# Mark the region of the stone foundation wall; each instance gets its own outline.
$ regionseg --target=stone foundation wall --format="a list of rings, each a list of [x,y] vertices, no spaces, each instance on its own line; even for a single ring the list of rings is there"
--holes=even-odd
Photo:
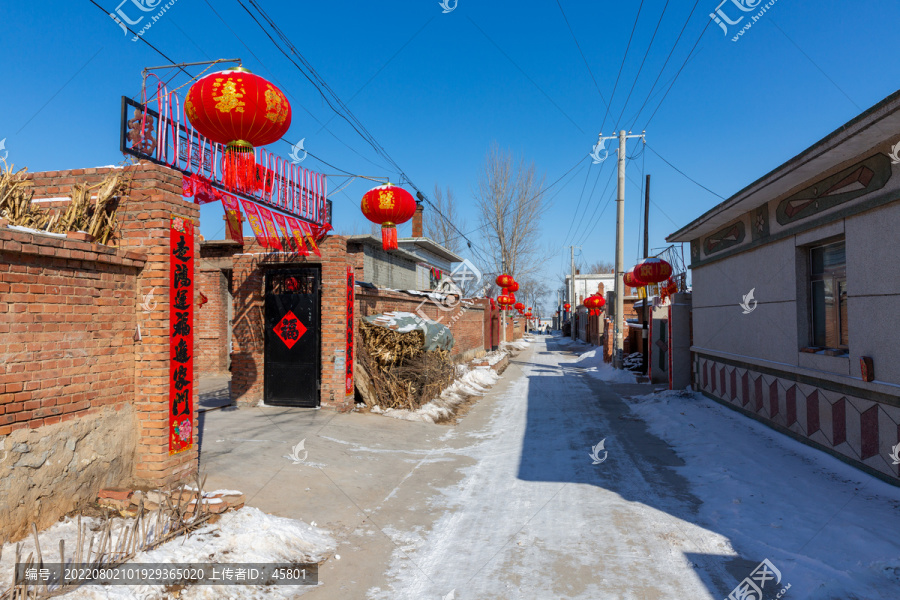
[[[32,521],[41,530],[49,526],[82,503],[93,499],[101,487],[124,485],[131,481],[138,435],[134,408],[129,404],[117,404],[78,418],[36,428],[19,429],[0,439],[0,545],[6,541],[17,541],[29,534]]]

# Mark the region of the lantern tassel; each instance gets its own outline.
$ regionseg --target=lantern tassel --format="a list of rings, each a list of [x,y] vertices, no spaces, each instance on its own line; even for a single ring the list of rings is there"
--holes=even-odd
[[[255,152],[253,146],[244,142],[229,143],[226,148],[223,182],[226,187],[245,193],[252,193],[257,188],[256,173]]]
[[[393,250],[398,249],[398,240],[396,227],[392,224],[384,224],[382,227],[382,232],[383,250]]]

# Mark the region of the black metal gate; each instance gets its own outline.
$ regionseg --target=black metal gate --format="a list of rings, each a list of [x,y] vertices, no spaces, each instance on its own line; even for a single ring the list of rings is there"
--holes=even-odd
[[[316,268],[274,269],[267,272],[265,278],[265,362],[264,391],[265,403],[271,405],[315,408],[319,405],[320,372],[320,294],[321,272]]]

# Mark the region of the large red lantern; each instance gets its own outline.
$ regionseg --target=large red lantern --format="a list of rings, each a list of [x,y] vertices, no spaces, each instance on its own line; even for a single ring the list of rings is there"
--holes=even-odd
[[[626,271],[623,277],[623,281],[626,286],[633,288],[643,287],[649,284],[648,282],[642,281],[636,277],[633,271]],[[638,269],[636,266],[634,270]]]
[[[402,188],[389,184],[370,189],[362,198],[361,207],[364,216],[371,221],[382,226],[382,241],[384,250],[398,249],[396,225],[407,222],[416,212],[416,203],[411,194]]]
[[[507,294],[503,294],[497,297],[497,303],[501,305],[504,310],[507,310],[515,304],[515,298]]]
[[[569,303],[565,303],[563,306],[564,310],[567,312],[570,310],[571,306]]]
[[[514,293],[518,291],[519,290],[519,286],[518,282],[514,281],[512,281],[512,283],[508,286],[508,290],[510,293]]]
[[[496,282],[497,286],[508,291],[511,285],[515,283],[513,277],[507,274],[502,274],[497,277]]]
[[[286,134],[291,124],[291,107],[285,95],[270,82],[242,67],[231,69],[204,76],[191,86],[185,101],[185,111],[193,127],[203,135],[214,142],[226,145],[223,182],[226,186],[248,193],[257,187],[256,176],[255,147],[273,143]]]
[[[670,264],[659,258],[652,257],[645,259],[633,268],[633,273],[636,278],[641,281],[646,282],[645,284],[652,284],[664,281],[672,275],[672,268]]]
[[[517,302],[515,305],[515,309],[521,312],[524,310],[524,304],[520,303],[522,302]]]

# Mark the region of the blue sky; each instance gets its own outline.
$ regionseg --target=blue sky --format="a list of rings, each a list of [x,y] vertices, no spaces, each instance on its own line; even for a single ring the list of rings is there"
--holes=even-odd
[[[645,0],[609,115],[555,0],[503,2],[460,0],[453,11],[444,15],[437,0],[410,2],[280,2],[257,0],[418,187],[430,194],[436,184],[452,187],[471,231],[477,228],[471,191],[491,142],[533,162],[550,184],[577,164],[575,170],[551,190],[549,208],[541,224],[541,244],[546,250],[542,276],[552,288],[568,262],[568,244],[581,244],[581,261],[613,260],[615,235],[614,180],[602,197],[616,158],[590,168],[588,154],[602,126],[605,136],[632,124],[695,2],[670,0],[661,22],[665,0]],[[720,0],[701,0],[659,82],[665,90],[705,27],[694,57],[686,65],[647,128],[648,144],[683,172],[726,198],[899,88],[900,50],[897,46],[900,3],[894,0],[864,2],[780,0],[735,44],[708,17]],[[118,150],[120,97],[139,95],[142,68],[168,62],[142,42],[131,42],[113,21],[89,1],[47,0],[33,3],[4,3],[1,25],[4,92],[0,97],[0,132],[12,163],[37,171],[115,164],[123,160]],[[397,179],[396,172],[328,107],[307,80],[284,58],[235,0],[177,0],[144,37],[177,62],[240,57],[251,71],[279,82],[293,103],[293,122],[287,137],[338,168],[352,173]],[[650,247],[665,247],[664,237],[721,201],[630,140],[626,200],[626,263],[637,258],[642,173],[652,174]],[[603,97],[611,97],[640,2],[561,2]],[[334,197],[334,224],[339,231],[369,231],[358,201],[372,184],[359,179]],[[203,206],[201,230],[208,239],[224,236],[221,206]],[[663,97],[652,98],[634,128],[640,131]],[[309,157],[303,165],[330,174],[337,172]],[[660,26],[636,84],[635,79],[658,21]],[[109,13],[121,0],[96,0]],[[283,142],[270,148],[286,156],[291,148]],[[477,247],[487,245],[477,231],[470,236]],[[735,18],[739,13],[730,1],[722,8]],[[173,88],[188,81],[183,75],[172,80]],[[329,187],[334,190],[344,178],[333,177]],[[210,3],[243,43],[222,23]],[[129,0],[123,7],[137,15]]]

